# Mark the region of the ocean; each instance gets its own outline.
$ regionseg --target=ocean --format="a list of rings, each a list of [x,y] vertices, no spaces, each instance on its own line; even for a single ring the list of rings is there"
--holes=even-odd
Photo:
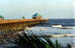
[[[48,23],[51,25],[54,24],[60,24],[64,26],[75,26],[75,19],[49,19]]]
[[[32,32],[37,35],[44,35],[42,34],[47,35],[53,35],[66,34],[75,34],[75,28],[70,29],[66,29],[56,28],[51,27],[52,24],[59,24],[63,26],[67,26],[70,27],[68,26],[73,27],[75,26],[75,19],[49,19],[47,23],[38,25],[33,27],[31,27]],[[70,45],[75,46],[75,40],[74,42],[75,38],[75,37],[51,37],[53,38],[49,37],[54,43],[57,39],[58,41],[58,42],[62,44],[64,46],[68,45],[66,44],[72,44]],[[31,34],[31,32],[27,33],[30,34]]]

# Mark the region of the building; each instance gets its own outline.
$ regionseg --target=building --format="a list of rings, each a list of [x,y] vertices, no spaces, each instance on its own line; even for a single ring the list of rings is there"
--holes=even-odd
[[[32,19],[42,19],[42,16],[40,14],[36,13],[32,16]]]

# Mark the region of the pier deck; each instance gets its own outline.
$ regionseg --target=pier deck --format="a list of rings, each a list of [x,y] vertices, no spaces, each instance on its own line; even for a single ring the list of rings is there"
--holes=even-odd
[[[49,19],[15,19],[13,20],[0,20],[0,30],[1,34],[5,34],[15,32],[19,32],[17,31],[23,30],[27,27],[39,24],[45,22],[49,21],[47,20]]]
[[[17,19],[13,20],[0,20],[0,32],[2,32],[10,30],[18,30],[23,29],[27,26],[30,26],[42,23],[43,22],[47,22],[49,20],[43,19]]]
[[[8,37],[14,37],[15,35],[16,34],[21,31],[25,30],[26,28],[27,27],[28,27],[39,24],[45,22],[49,21],[47,20],[49,19],[13,19],[11,20],[0,20],[0,39],[4,38],[4,39]]]

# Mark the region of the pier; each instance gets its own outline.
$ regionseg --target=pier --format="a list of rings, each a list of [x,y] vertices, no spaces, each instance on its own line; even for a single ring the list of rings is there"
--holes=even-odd
[[[31,26],[39,24],[43,22],[47,22],[49,20],[43,19],[17,19],[13,20],[0,20],[0,32],[2,32],[10,30],[12,31],[13,30],[18,30],[25,29],[26,26]]]
[[[49,19],[14,19],[10,20],[0,20],[0,38],[5,38],[3,37],[9,36],[9,37],[14,35],[12,34],[16,35],[15,34],[26,29],[26,27],[34,26],[44,22],[46,23],[48,20]]]

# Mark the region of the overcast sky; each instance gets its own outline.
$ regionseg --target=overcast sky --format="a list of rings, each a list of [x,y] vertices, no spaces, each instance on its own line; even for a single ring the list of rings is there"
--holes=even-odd
[[[61,19],[61,18],[67,18],[67,19],[70,18],[70,19],[73,19],[74,18],[74,15],[73,14],[75,10],[75,9],[74,9],[75,5],[73,6],[73,4],[75,4],[74,2],[74,0],[0,0],[0,15],[3,15],[5,17],[5,19],[18,19],[21,18],[22,16],[25,16],[26,18],[31,18],[33,14],[35,14],[37,12],[43,16],[43,18],[48,18],[48,19]],[[73,10],[74,9],[74,10]]]

